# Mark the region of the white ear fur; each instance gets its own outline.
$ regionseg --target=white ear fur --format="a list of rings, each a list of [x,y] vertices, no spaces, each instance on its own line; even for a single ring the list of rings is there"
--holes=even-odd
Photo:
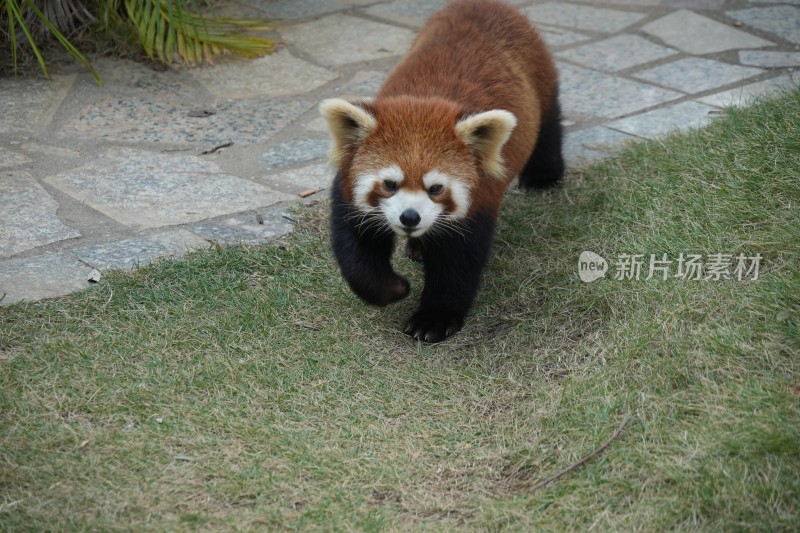
[[[340,166],[341,162],[349,147],[360,143],[377,125],[375,117],[363,108],[341,99],[325,99],[319,106],[320,111],[327,121],[333,140],[333,147],[330,155],[331,163],[337,167]]]
[[[489,175],[498,179],[503,179],[505,175],[504,162],[501,153],[502,148],[508,140],[517,123],[515,116],[508,111],[496,109],[465,117],[456,124],[455,129],[457,135],[465,145],[476,151],[480,155],[484,168]]]

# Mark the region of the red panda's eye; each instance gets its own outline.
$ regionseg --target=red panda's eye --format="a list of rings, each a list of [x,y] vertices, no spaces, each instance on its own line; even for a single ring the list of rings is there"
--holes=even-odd
[[[390,192],[394,192],[398,189],[397,182],[388,179],[383,181],[383,185],[386,190]]]
[[[431,186],[428,190],[428,194],[432,196],[436,196],[442,193],[443,191],[443,186],[440,184],[436,184]]]

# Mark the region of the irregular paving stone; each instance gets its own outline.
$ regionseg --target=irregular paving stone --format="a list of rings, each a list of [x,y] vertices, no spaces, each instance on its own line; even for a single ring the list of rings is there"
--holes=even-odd
[[[340,10],[372,3],[375,0],[327,0],[323,2],[316,0],[272,0],[269,2],[258,2],[259,8],[265,12],[269,18],[286,19],[293,19],[311,16],[316,16]]]
[[[294,228],[292,216],[285,208],[272,208],[258,212],[258,218],[254,212],[220,220],[209,220],[191,227],[190,230],[203,238],[221,245],[258,245],[267,243],[290,233]]]
[[[589,39],[589,37],[583,34],[559,28],[537,25],[537,28],[541,36],[549,47],[560,47],[584,41]]]
[[[58,109],[74,81],[75,76],[52,76],[50,80],[43,80],[35,78],[8,78],[0,77],[0,127],[0,133],[8,133],[18,131],[36,131],[47,125]]]
[[[569,49],[558,53],[556,57],[569,60],[576,63],[593,68],[610,72],[616,72],[634,66],[670,56],[678,53],[676,50],[658,45],[636,35],[623,34],[589,44]]]
[[[346,97],[351,95],[356,96],[372,97],[376,94],[388,76],[388,73],[383,71],[359,71],[354,76],[347,84],[342,87],[341,92]]]
[[[698,55],[715,53],[733,49],[746,48],[755,48],[773,45],[773,43],[690,11],[686,10],[680,10],[658,19],[642,27],[643,31],[655,36],[668,44],[688,53]]]
[[[288,50],[281,50],[276,53],[248,61],[231,61],[220,63],[213,67],[194,69],[192,73],[212,94],[227,98],[251,98],[257,96],[272,96],[297,95],[311,91],[339,77],[338,73],[315,65],[292,56]]]
[[[622,5],[629,6],[645,6],[649,7],[658,6],[663,6],[669,8],[674,8],[683,7],[690,8],[694,10],[715,10],[723,7],[727,0],[592,0],[593,3]]]
[[[793,43],[800,44],[800,8],[784,5],[759,8],[753,8],[726,12],[727,15],[745,24],[776,35]]]
[[[66,295],[91,286],[86,277],[92,269],[66,253],[48,253],[43,255],[30,258],[13,259],[0,261],[0,305],[7,305],[23,301],[32,301]]]
[[[304,127],[310,131],[319,132],[329,132],[328,123],[324,117],[318,117],[306,123]]]
[[[295,194],[308,190],[313,190],[318,191],[329,188],[333,180],[335,172],[328,163],[322,163],[284,171],[271,177],[272,180],[282,183]]]
[[[671,62],[654,68],[636,73],[635,77],[688,93],[697,93],[735,83],[765,72],[760,69],[729,64],[714,60],[696,57],[690,57]]]
[[[602,73],[576,66],[560,64],[561,107],[565,115],[575,121],[583,117],[596,117],[615,118],[661,104],[682,97],[680,93]]]
[[[447,0],[395,0],[385,4],[380,4],[370,7],[365,10],[370,15],[397,23],[410,26],[417,28],[422,26],[425,21],[434,13],[443,7],[447,4]]]
[[[16,166],[27,164],[31,162],[30,158],[23,154],[0,146],[0,169],[10,168]],[[1,181],[0,185],[2,185]]]
[[[627,143],[637,139],[627,134],[600,126],[594,127],[567,134],[564,143],[564,156],[569,166],[578,166],[588,164],[613,155]]]
[[[61,158],[76,158],[80,156],[78,152],[60,147],[51,145],[35,143],[25,143],[20,147],[24,150],[30,153]]]
[[[97,159],[82,167],[47,178],[47,182],[65,193],[105,214],[111,218],[129,226],[150,228],[194,222],[204,219],[270,205],[289,198],[262,185],[233,176],[223,174],[216,164],[197,156],[157,154],[133,149],[111,149]]]
[[[153,235],[115,241],[96,245],[80,247],[70,250],[70,254],[99,270],[116,269],[128,270],[146,265],[159,258],[172,257],[179,257],[192,250],[206,248],[210,246],[209,242],[189,231],[183,230],[174,230]]]
[[[331,141],[328,139],[323,139],[308,137],[304,137],[281,143],[268,148],[261,156],[261,161],[266,164],[268,168],[275,169],[326,157],[331,149]]]
[[[313,58],[320,64],[337,66],[362,61],[366,61],[401,55],[407,51],[415,34],[409,30],[350,16],[336,14],[314,21],[286,28],[282,33],[284,39]]]
[[[109,57],[99,57],[92,62],[102,74],[104,84],[102,88],[92,84],[85,85],[86,90],[91,91],[93,97],[112,91],[118,92],[121,88],[133,94],[146,95],[153,97],[164,98],[174,97],[177,93],[182,96],[197,94],[196,86],[189,70],[178,66],[168,67],[162,70],[156,70],[146,63]]]
[[[739,62],[744,65],[768,68],[800,67],[800,52],[763,51],[749,50],[741,50],[739,53]]]
[[[705,126],[710,122],[715,108],[699,103],[691,101],[687,101],[611,122],[606,126],[638,137],[651,138],[661,137],[673,132],[687,131]]]
[[[797,86],[797,81],[788,74],[750,84],[700,98],[698,100],[707,104],[719,107],[728,107],[732,106],[739,107],[747,105],[756,99],[774,94]]]
[[[259,142],[272,136],[314,104],[312,100],[305,101],[299,98],[259,97],[242,102],[212,98],[193,77],[189,69],[168,69],[160,73],[129,61],[116,61],[100,58],[98,67],[104,72],[105,86],[101,89],[89,84],[83,85],[75,103],[81,102],[60,133],[63,138],[81,137],[140,142],[198,143],[215,145],[230,140],[237,142]],[[198,111],[209,113],[198,116]]]
[[[578,5],[559,2],[550,2],[539,5],[535,5],[521,10],[534,22],[584,30],[609,33],[619,31],[635,23],[645,17],[645,14],[582,5]]]
[[[31,174],[23,172],[4,171],[0,176],[0,239],[0,257],[8,256],[54,242],[79,237],[80,233],[62,223],[57,217],[58,203],[39,185]]]
[[[198,109],[197,104],[190,102],[180,102],[180,98],[174,97],[172,101],[147,97],[136,97],[125,99],[106,97],[87,106],[81,113],[79,118],[68,123],[61,134],[65,137],[77,135],[115,141],[217,144],[228,141],[239,143],[252,143],[261,142],[270,138],[312,107],[317,102],[289,97],[264,98],[247,101],[220,101],[201,107],[214,113],[204,117],[194,117],[189,114]]]

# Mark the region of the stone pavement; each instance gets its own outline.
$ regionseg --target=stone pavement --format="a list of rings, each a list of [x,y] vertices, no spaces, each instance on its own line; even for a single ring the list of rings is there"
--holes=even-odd
[[[63,295],[87,286],[91,269],[132,268],[160,257],[177,255],[213,244],[263,244],[292,230],[291,206],[324,198],[332,174],[325,161],[330,144],[316,104],[325,97],[363,97],[372,95],[407,48],[421,23],[445,0],[236,0],[226,3],[224,15],[270,18],[276,25],[277,53],[252,61],[219,61],[215,68],[158,70],[130,61],[100,58],[95,62],[106,84],[98,88],[88,74],[70,66],[47,80],[34,78],[0,79],[0,294],[3,304]],[[706,125],[722,108],[799,82],[793,73],[800,65],[800,0],[601,0],[541,1],[513,1],[538,26],[559,60],[568,164],[574,168],[609,155],[626,142]]]

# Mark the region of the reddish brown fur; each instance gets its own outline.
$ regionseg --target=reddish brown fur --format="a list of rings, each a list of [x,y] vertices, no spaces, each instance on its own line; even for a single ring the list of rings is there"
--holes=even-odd
[[[543,41],[527,19],[514,8],[501,1],[487,0],[463,0],[452,4],[430,19],[418,36],[411,50],[394,70],[373,102],[364,106],[377,118],[378,128],[360,147],[365,167],[379,168],[397,163],[414,188],[422,188],[421,179],[424,173],[434,168],[462,179],[478,179],[480,185],[473,188],[471,213],[480,208],[496,214],[507,183],[523,168],[537,139],[540,123],[555,100],[557,88],[557,71]],[[502,151],[507,171],[505,181],[475,175],[474,162],[469,150],[453,133],[454,124],[464,115],[494,109],[504,109],[516,115],[517,126]],[[463,168],[468,163],[473,169]]]

